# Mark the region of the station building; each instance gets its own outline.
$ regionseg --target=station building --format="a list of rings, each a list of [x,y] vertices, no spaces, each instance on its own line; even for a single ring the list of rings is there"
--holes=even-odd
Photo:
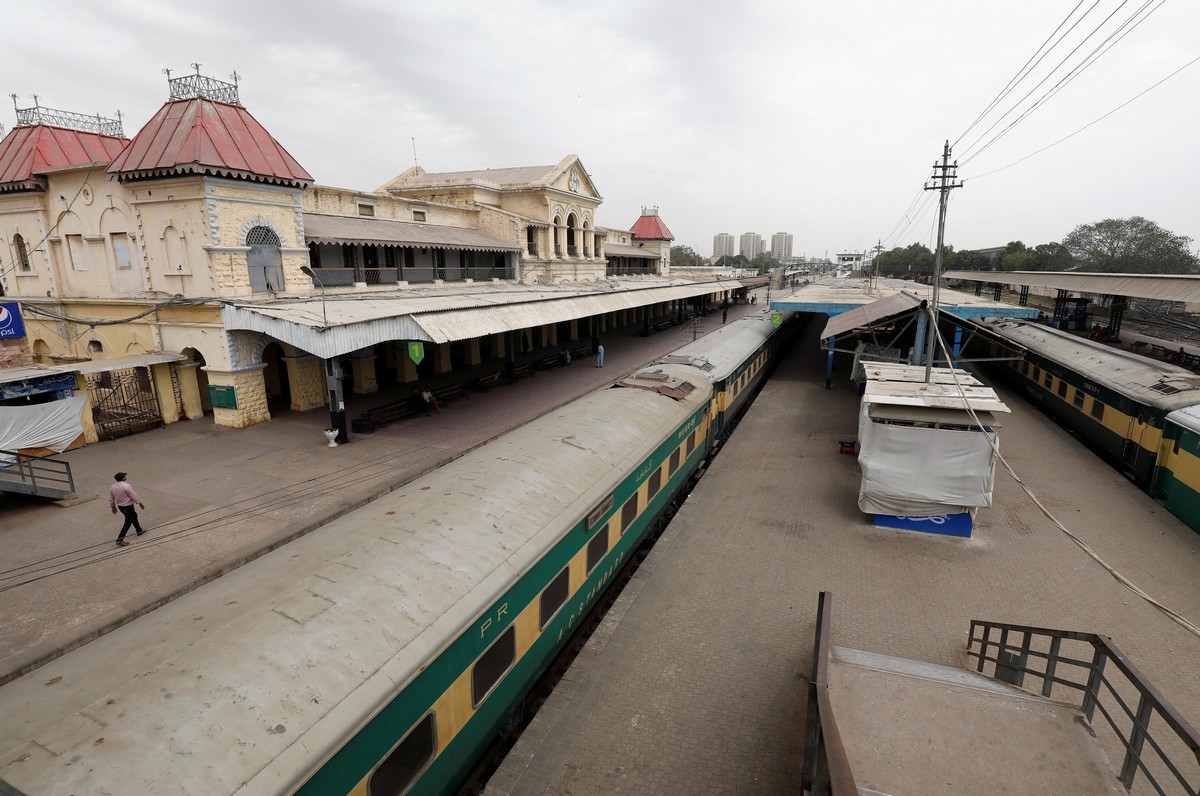
[[[17,109],[17,124],[0,143],[0,281],[5,301],[19,302],[26,337],[4,340],[1,367],[21,365],[25,400],[38,399],[37,367],[61,390],[62,372],[74,372],[91,401],[83,422],[87,441],[113,436],[133,414],[161,424],[211,415],[217,426],[243,427],[269,420],[272,406],[304,411],[329,404],[328,373],[344,373],[349,396],[492,363],[511,369],[517,357],[576,341],[594,341],[613,329],[654,323],[727,298],[741,286],[728,280],[682,278],[670,274],[670,233],[653,208],[627,231],[598,225],[601,196],[578,156],[570,155],[551,165],[436,173],[413,167],[372,192],[321,186],[241,104],[237,86],[197,74],[170,79],[168,101],[131,139],[116,121],[40,107]],[[423,343],[421,364],[406,356],[411,342]]]

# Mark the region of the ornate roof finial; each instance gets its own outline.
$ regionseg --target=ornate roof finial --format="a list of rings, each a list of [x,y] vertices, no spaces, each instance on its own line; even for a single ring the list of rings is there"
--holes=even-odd
[[[235,70],[229,76],[232,81],[234,86],[237,87],[242,76]]]
[[[166,75],[170,82],[172,69],[168,68],[163,68],[161,71],[162,74]]]
[[[200,71],[201,64],[194,61],[191,65],[196,73],[174,78],[170,76],[171,69],[162,70],[168,76],[169,92],[169,100],[200,98],[240,105],[238,94],[238,82],[243,77],[235,71],[232,76],[234,83],[229,83],[203,75]]]
[[[189,65],[195,69],[195,73],[198,77],[200,74],[200,68],[202,64],[194,62]]]

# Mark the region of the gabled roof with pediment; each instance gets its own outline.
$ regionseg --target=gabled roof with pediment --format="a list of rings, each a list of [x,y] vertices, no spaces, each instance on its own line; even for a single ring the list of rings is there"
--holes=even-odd
[[[412,167],[379,188],[378,192],[392,193],[401,195],[438,189],[482,187],[504,192],[528,191],[537,189],[556,188],[597,199],[601,198],[577,155],[565,156],[558,164],[445,172],[427,172],[419,166]],[[570,180],[572,168],[579,179],[579,190],[571,191]],[[586,187],[587,193],[581,192]]]

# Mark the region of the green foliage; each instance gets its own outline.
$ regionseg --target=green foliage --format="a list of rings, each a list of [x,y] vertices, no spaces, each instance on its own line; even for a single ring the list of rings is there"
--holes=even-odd
[[[691,247],[684,245],[672,246],[670,252],[670,262],[672,267],[691,267],[700,266],[705,264],[705,259],[696,252]]]
[[[1069,249],[1060,243],[1054,242],[1036,245],[1031,251],[1033,255],[1027,266],[1028,270],[1047,271],[1065,271],[1071,269],[1074,263],[1074,259]]]
[[[905,248],[896,248],[882,253],[875,258],[874,262],[877,275],[885,277],[902,278],[915,278],[932,273],[934,258],[933,252],[927,247],[919,243],[914,243]]]
[[[1001,271],[1018,271],[1029,270],[1029,264],[1033,259],[1033,255],[1027,251],[1011,251],[1001,256],[999,264]]]
[[[1102,273],[1132,273],[1191,274],[1200,273],[1200,264],[1190,250],[1191,238],[1171,232],[1144,218],[1136,216],[1124,219],[1106,219],[1090,224],[1079,225],[1063,239],[1062,244],[1084,271]]]
[[[960,250],[945,258],[945,270],[970,270],[975,271],[992,269],[992,258],[977,251],[967,250]]]

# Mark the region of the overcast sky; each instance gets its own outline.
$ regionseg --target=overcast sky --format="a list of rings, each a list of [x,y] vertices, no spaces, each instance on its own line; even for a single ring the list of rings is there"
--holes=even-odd
[[[6,42],[0,49],[1,87],[26,108],[36,92],[44,106],[107,115],[122,110],[127,136],[136,133],[167,97],[163,66],[185,74],[196,60],[205,74],[224,79],[235,70],[242,76],[241,101],[321,184],[372,191],[413,164],[413,138],[419,164],[431,172],[555,163],[577,153],[603,196],[597,224],[628,230],[644,206],[655,206],[680,243],[709,257],[716,232],[794,233],[794,254],[820,255],[933,240],[933,202],[911,223],[901,221],[949,138],[966,187],[953,192],[946,241],[959,249],[1061,240],[1074,226],[1110,217],[1144,216],[1175,232],[1200,240],[1199,62],[1065,143],[999,173],[990,174],[1092,123],[1200,55],[1200,2],[1151,0],[1150,15],[1079,76],[975,158],[975,153],[1076,66],[1146,0],[1092,0],[780,0],[731,3],[600,0],[584,3],[513,0],[455,3],[354,0],[332,3],[209,0],[190,4],[126,0],[5,3]],[[1073,10],[1078,25],[980,125],[959,137]],[[1034,85],[1065,57],[1067,63],[1038,89]],[[1019,107],[987,134],[986,129],[1015,104]],[[16,118],[10,107],[0,119],[10,129]],[[1111,21],[1069,55],[1111,13]]]

